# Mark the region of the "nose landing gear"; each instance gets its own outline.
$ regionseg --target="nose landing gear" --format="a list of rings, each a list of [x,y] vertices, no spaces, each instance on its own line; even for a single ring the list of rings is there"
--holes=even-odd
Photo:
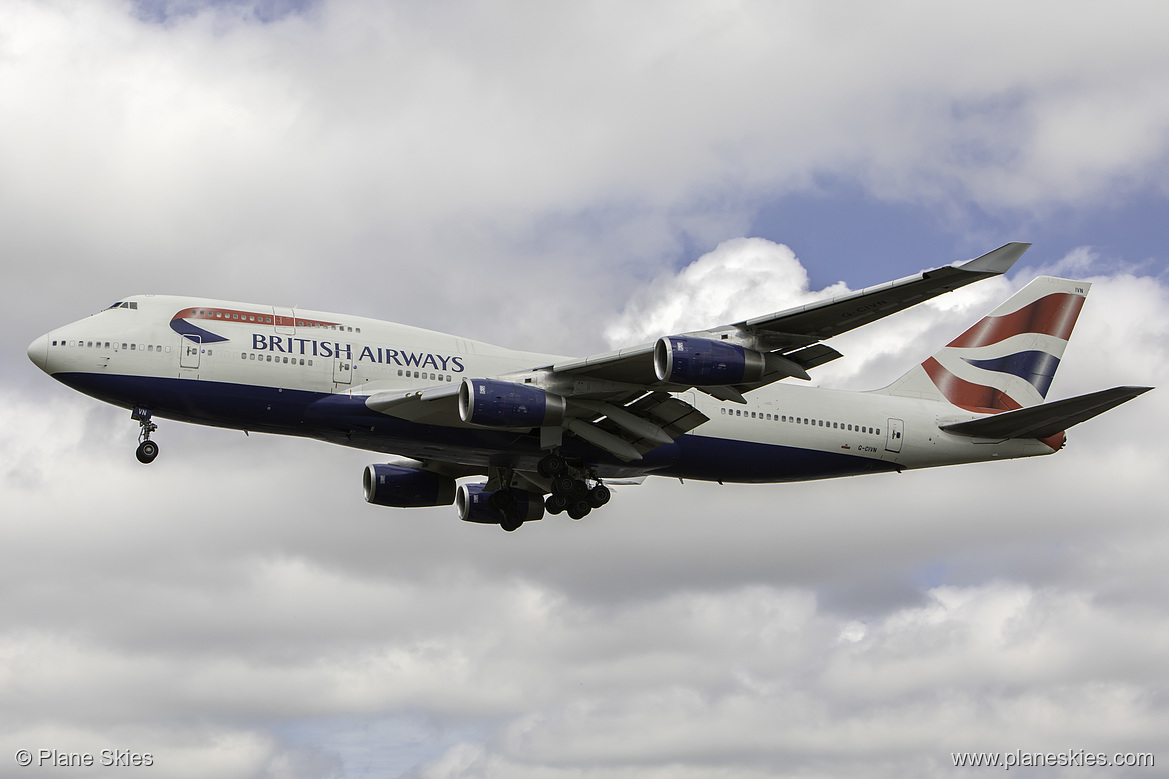
[[[158,426],[151,421],[151,410],[141,407],[135,407],[131,418],[139,422],[141,428],[139,438],[139,444],[136,450],[135,455],[139,462],[146,464],[152,463],[159,453],[159,446],[150,439],[150,435],[157,430]]]

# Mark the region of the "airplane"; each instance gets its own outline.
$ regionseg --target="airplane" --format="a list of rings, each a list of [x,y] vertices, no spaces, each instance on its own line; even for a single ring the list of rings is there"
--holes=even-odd
[[[1039,276],[961,335],[885,388],[861,392],[795,385],[789,379],[810,380],[809,371],[843,355],[823,341],[958,288],[1007,272],[1031,244],[1012,242],[977,258],[791,309],[582,358],[516,351],[448,334],[357,316],[202,298],[139,294],[39,337],[27,348],[30,359],[43,371],[75,390],[129,410],[140,426],[137,460],[150,464],[158,454],[155,417],[248,431],[306,437],[395,456],[363,470],[363,492],[369,504],[402,508],[456,505],[460,520],[514,530],[549,513],[581,518],[610,502],[610,485],[638,484],[650,475],[726,483],[778,483],[1051,454],[1064,448],[1067,429],[1152,389],[1126,385],[1050,403],[1045,399],[1090,285],[1079,281]]]

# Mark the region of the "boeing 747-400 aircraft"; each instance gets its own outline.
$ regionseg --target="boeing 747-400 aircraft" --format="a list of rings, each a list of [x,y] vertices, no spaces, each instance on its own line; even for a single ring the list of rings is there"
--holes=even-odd
[[[158,455],[155,417],[242,430],[301,436],[399,456],[364,469],[364,496],[369,503],[400,508],[456,504],[461,519],[515,530],[525,522],[564,512],[576,520],[610,501],[608,484],[637,482],[649,475],[741,483],[787,482],[1048,454],[1063,448],[1066,429],[1144,393],[1149,387],[1120,387],[1048,403],[1046,395],[1090,286],[1086,283],[1040,276],[948,345],[883,390],[854,392],[794,385],[789,379],[809,380],[809,371],[842,355],[823,341],[949,291],[1006,272],[1030,245],[1013,242],[964,264],[943,267],[850,294],[701,331],[662,336],[658,341],[580,359],[515,351],[455,336],[362,317],[218,300],[158,295],[138,295],[37,338],[27,349],[32,362],[62,383],[105,402],[131,409],[142,430],[136,457],[147,464]]]

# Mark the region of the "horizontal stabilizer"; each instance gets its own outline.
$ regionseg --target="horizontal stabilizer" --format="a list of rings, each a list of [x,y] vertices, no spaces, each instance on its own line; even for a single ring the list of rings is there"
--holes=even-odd
[[[956,434],[990,439],[1027,438],[1041,439],[1049,437],[1096,416],[1140,395],[1153,388],[1128,386],[1114,388],[1072,398],[1019,409],[969,421],[941,426],[942,430]]]

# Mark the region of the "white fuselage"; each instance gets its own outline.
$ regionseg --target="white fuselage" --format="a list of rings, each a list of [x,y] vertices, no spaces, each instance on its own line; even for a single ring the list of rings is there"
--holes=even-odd
[[[374,393],[458,384],[463,378],[490,378],[530,371],[566,358],[511,350],[447,334],[361,317],[216,300],[158,295],[126,298],[120,305],[49,332],[30,345],[29,355],[43,370],[79,390],[127,408],[144,406],[160,416],[219,426],[305,436],[412,457],[431,456],[475,467],[539,453],[538,434],[519,442],[517,434],[476,430],[462,423],[445,428],[401,422],[387,429],[378,418],[365,430],[363,421],[324,421],[305,410],[321,398],[343,396],[359,399]],[[1048,454],[1058,449],[1034,439],[983,440],[942,432],[938,426],[980,416],[943,402],[869,392],[853,392],[777,383],[750,393],[746,404],[722,401],[693,390],[680,395],[710,420],[640,463],[621,464],[601,455],[596,458],[597,471],[625,475],[653,473],[726,481],[786,481]]]

